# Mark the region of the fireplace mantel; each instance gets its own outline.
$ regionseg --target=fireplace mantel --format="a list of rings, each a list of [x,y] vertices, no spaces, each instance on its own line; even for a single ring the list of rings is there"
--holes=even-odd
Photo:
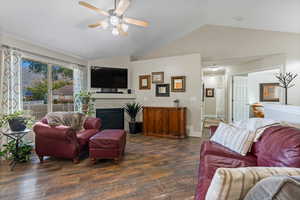
[[[136,99],[136,95],[134,94],[126,94],[110,93],[95,93],[91,96],[97,100],[98,99],[128,99],[132,100]]]

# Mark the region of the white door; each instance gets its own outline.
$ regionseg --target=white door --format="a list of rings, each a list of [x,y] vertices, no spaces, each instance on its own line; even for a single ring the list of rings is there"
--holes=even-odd
[[[242,120],[245,120],[249,118],[249,109],[247,89],[248,85],[248,81],[246,76],[234,76],[233,79],[233,120],[234,122]]]

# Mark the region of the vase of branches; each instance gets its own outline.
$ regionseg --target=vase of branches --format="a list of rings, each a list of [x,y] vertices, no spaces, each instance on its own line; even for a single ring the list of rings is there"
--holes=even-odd
[[[294,79],[299,75],[297,73],[287,72],[285,73],[280,73],[275,77],[277,78],[279,82],[279,86],[283,88],[284,88],[285,94],[285,103],[287,106],[288,102],[288,89],[293,87],[296,85],[291,83],[295,80]]]

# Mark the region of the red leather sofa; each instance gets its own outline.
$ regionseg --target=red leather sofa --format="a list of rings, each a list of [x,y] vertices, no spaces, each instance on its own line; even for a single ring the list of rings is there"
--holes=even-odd
[[[35,150],[41,162],[43,162],[43,156],[48,156],[59,157],[63,158],[72,159],[74,163],[79,163],[79,156],[83,149],[87,148],[89,141],[89,139],[97,133],[98,133],[101,126],[101,121],[99,118],[89,117],[85,121],[84,126],[84,130],[77,133],[69,127],[65,126],[59,126],[53,127],[49,126],[46,118],[45,118],[38,122],[34,125],[33,130],[35,133]]]
[[[195,196],[195,200],[204,200],[207,192],[215,172],[219,168],[231,168],[255,166],[268,167],[293,167],[300,168],[300,129],[290,127],[278,126],[274,126],[265,130],[260,140],[253,145],[251,151],[246,156],[242,156],[230,150],[223,146],[211,141],[206,141],[201,145],[200,156],[200,164],[198,172],[198,182]],[[211,133],[213,134],[217,127],[211,127]]]

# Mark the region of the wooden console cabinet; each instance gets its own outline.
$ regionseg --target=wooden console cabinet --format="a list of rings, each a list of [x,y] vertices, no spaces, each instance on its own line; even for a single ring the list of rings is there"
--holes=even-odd
[[[186,131],[186,108],[184,107],[144,107],[143,110],[143,125],[144,135],[153,136],[165,137],[172,138],[184,138],[187,136]]]

